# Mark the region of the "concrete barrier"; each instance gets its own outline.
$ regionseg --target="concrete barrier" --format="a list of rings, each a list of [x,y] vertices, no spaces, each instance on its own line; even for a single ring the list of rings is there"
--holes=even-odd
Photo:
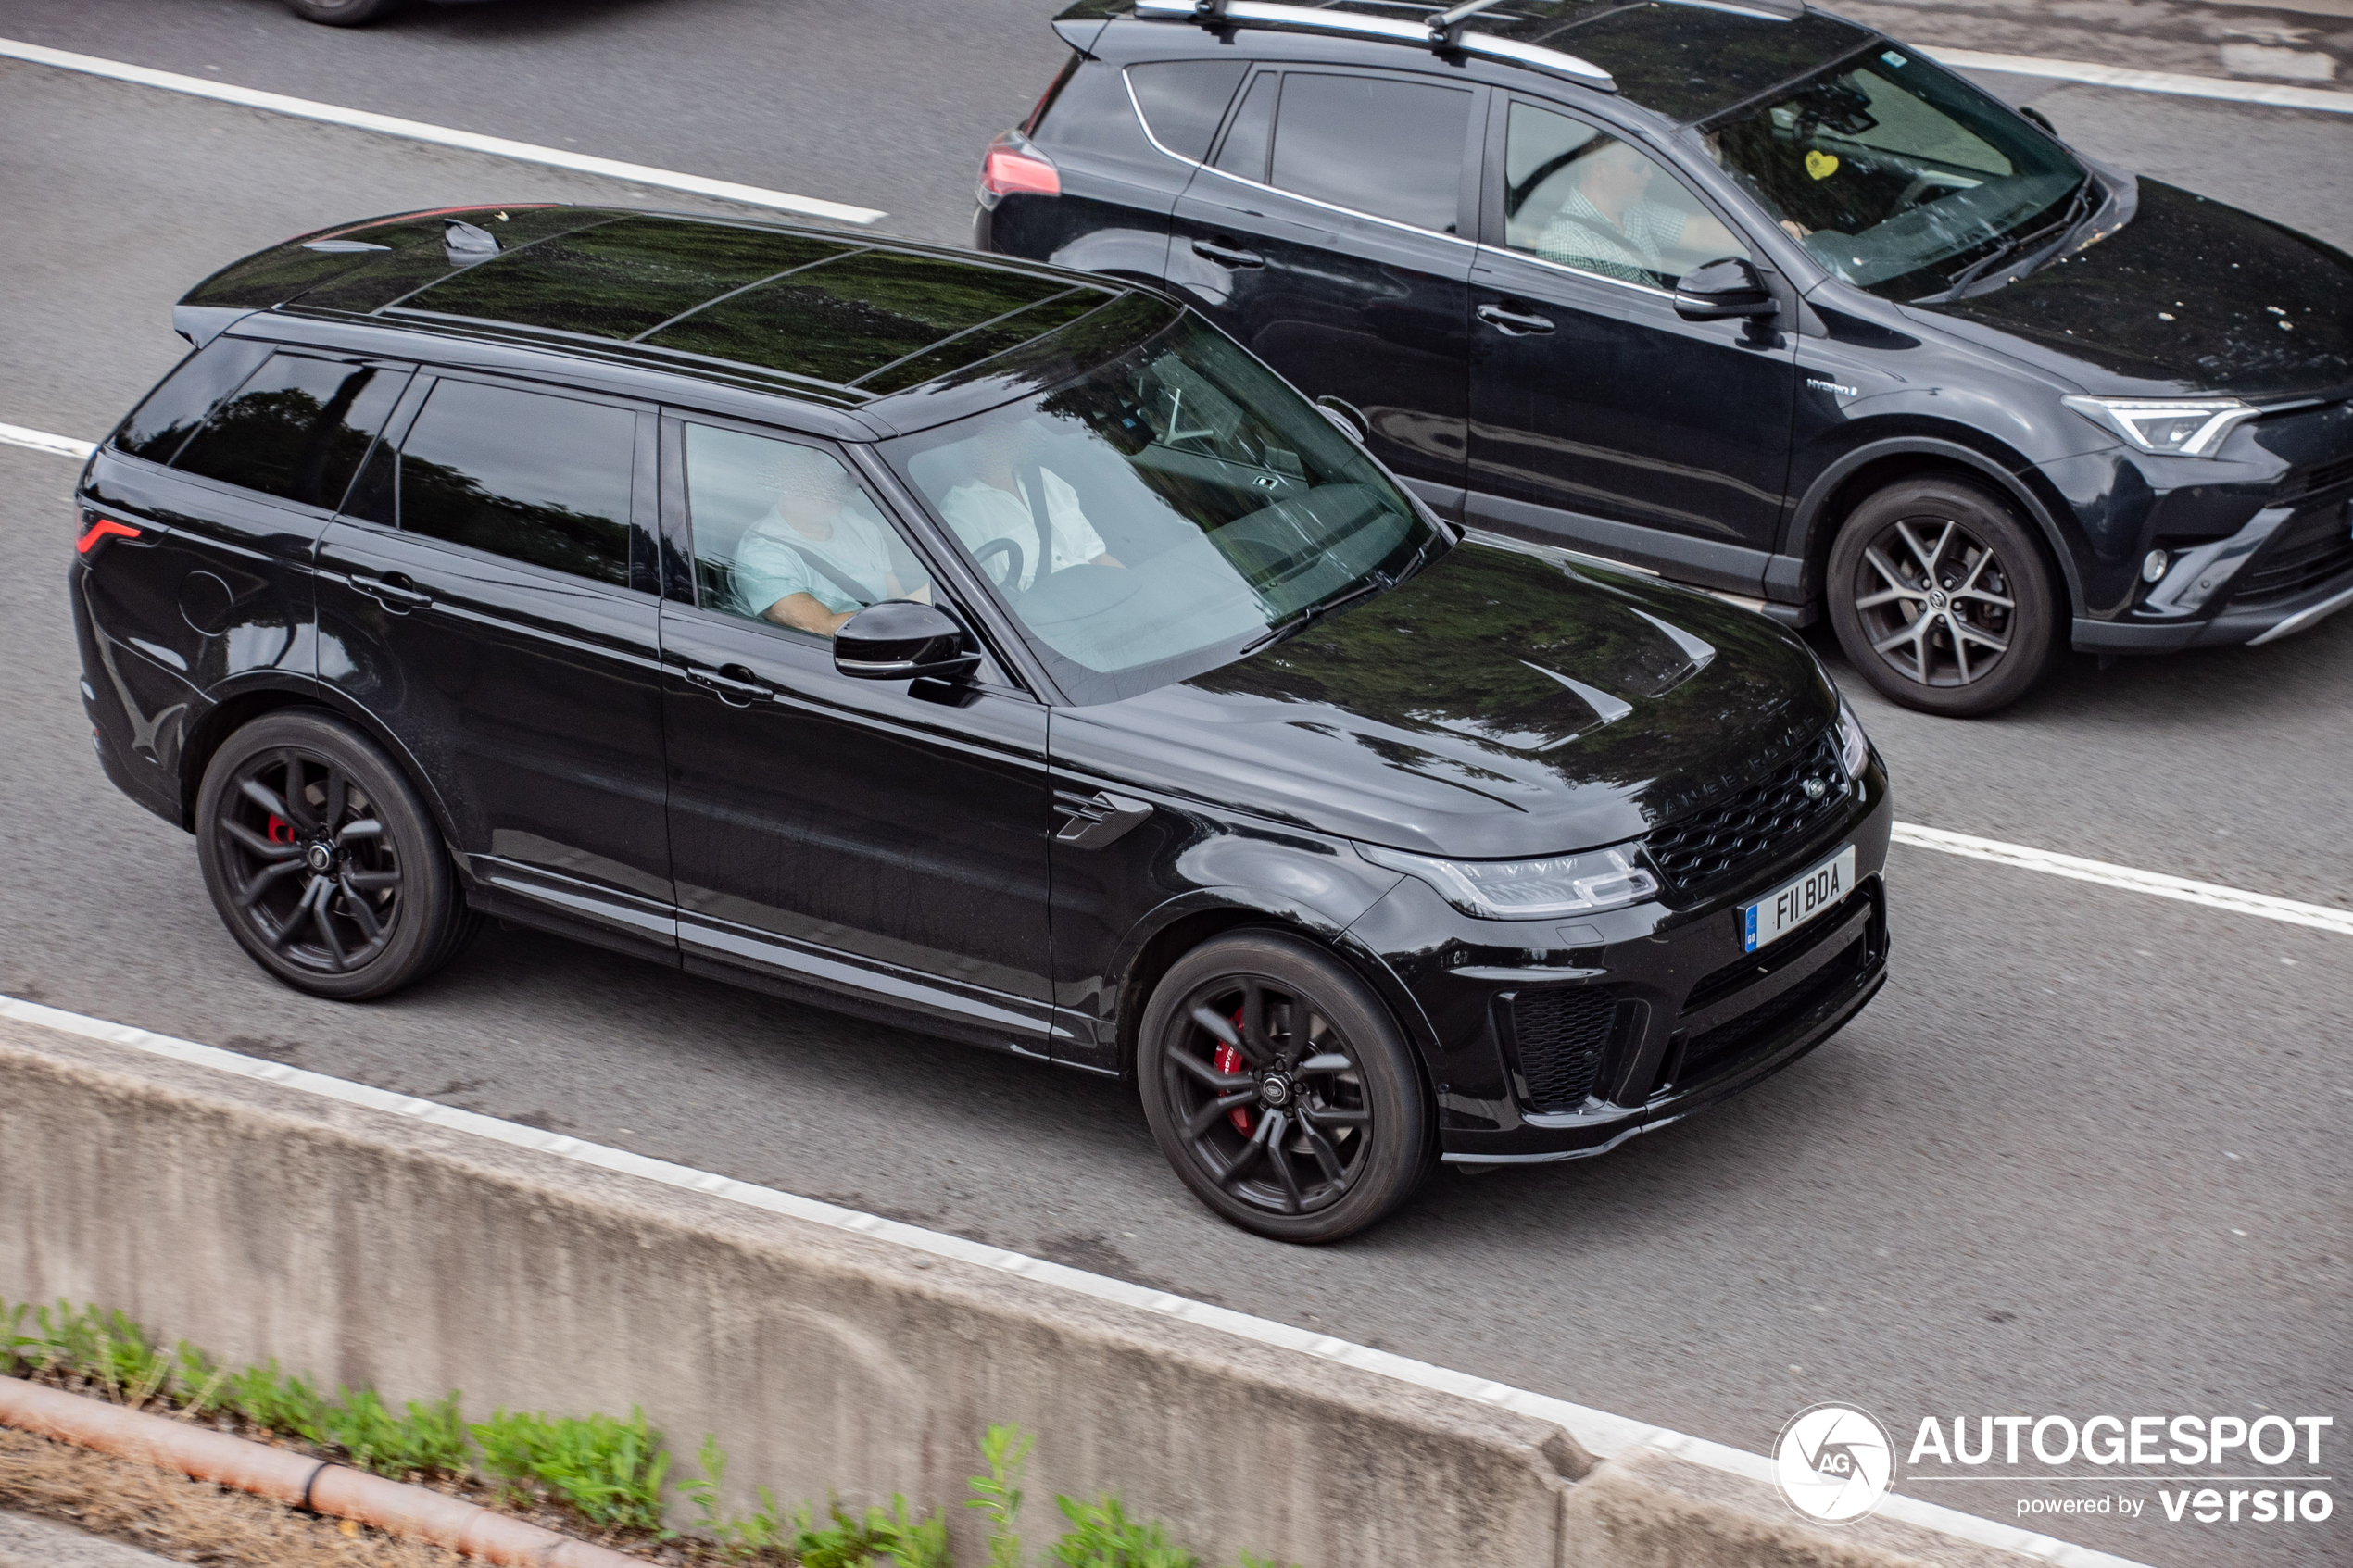
[[[748,1203],[738,1185],[663,1166],[663,1180],[598,1164],[655,1164],[545,1135],[483,1135],[487,1120],[265,1064],[222,1073],[202,1060],[249,1061],[166,1040],[177,1052],[29,1025],[0,1013],[0,1297],[101,1302],[235,1362],[266,1361],[406,1400],[463,1389],[467,1410],[645,1411],[685,1457],[711,1431],[731,1454],[730,1484],[766,1483],[781,1497],[875,1501],[895,1491],[948,1512],[964,1562],[980,1557],[975,1519],[956,1506],[987,1423],[1016,1422],[1039,1436],[1029,1482],[1032,1545],[1052,1537],[1051,1494],[1114,1492],[1214,1559],[1248,1550],[1315,1568],[1598,1568],[2118,1562],[1988,1523],[1910,1506],[1837,1531],[1806,1526],[1769,1489],[1750,1455],[1728,1468],[1713,1445],[1632,1440],[1592,1411],[1615,1458],[1599,1460],[1560,1424],[1511,1407],[1554,1403],[1434,1370],[1423,1380],[1351,1362],[1353,1348],[1279,1328],[1238,1333],[1215,1320],[1259,1323],[1107,1280],[1094,1292],[1004,1266],[988,1249],[943,1236],[929,1249],[832,1223]]]

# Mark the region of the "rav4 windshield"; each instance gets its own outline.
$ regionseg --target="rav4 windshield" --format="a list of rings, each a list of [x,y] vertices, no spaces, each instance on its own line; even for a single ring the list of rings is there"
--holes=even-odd
[[[1188,315],[1150,342],[1101,369],[1040,395],[896,441],[883,447],[1006,603],[1033,648],[1080,702],[1110,700],[1217,666],[1274,631],[1343,597],[1402,577],[1443,537],[1364,450],[1285,383],[1224,335]]]
[[[1967,82],[1931,64],[1890,48],[1829,69],[1701,128],[1705,148],[1791,233],[1845,281],[1888,297],[1910,299],[1955,287],[1973,264],[2019,246],[2055,224],[2088,174],[2059,144]]]

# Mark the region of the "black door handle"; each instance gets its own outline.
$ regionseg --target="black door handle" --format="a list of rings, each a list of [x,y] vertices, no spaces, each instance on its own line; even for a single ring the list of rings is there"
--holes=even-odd
[[[398,612],[427,607],[433,602],[433,594],[418,587],[405,572],[393,571],[378,576],[354,572],[350,580],[354,587],[387,608]]]
[[[733,664],[714,670],[694,665],[686,665],[682,671],[688,682],[711,692],[731,706],[742,707],[774,695],[774,688],[756,679],[748,668]]]
[[[1265,266],[1265,258],[1254,252],[1205,239],[1195,239],[1191,247],[1196,255],[1231,268],[1241,269],[1254,269]]]
[[[1481,305],[1475,312],[1480,320],[1509,335],[1540,335],[1552,333],[1556,328],[1552,320],[1541,316],[1514,312],[1493,305]]]

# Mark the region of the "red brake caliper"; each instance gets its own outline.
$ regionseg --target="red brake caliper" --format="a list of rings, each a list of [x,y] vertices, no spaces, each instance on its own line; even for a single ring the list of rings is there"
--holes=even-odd
[[[1232,1047],[1219,1044],[1214,1058],[1214,1065],[1218,1072],[1226,1073],[1244,1073],[1248,1071],[1247,1060]],[[1229,1121],[1245,1135],[1252,1135],[1253,1123],[1248,1108],[1236,1108],[1228,1112]],[[1238,1008],[1230,1020],[1238,1034],[1242,1029],[1242,1011]]]
[[[296,836],[290,824],[273,813],[269,818],[266,827],[266,836],[271,844],[290,844],[296,842]]]

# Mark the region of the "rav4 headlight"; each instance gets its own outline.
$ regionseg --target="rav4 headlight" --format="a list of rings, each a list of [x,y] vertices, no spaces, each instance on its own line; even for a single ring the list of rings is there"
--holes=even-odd
[[[1858,777],[1869,757],[1869,743],[1858,719],[1843,695],[1840,698],[1838,725],[1842,768],[1850,780]]]
[[[2261,412],[2259,408],[2234,398],[2152,399],[2068,395],[2061,398],[2064,405],[2093,422],[2122,436],[2133,447],[2151,454],[2198,457],[2211,457],[2233,428]]]
[[[1377,864],[1422,879],[1462,912],[1489,919],[1532,920],[1616,909],[1652,897],[1660,885],[1653,873],[1634,863],[1634,846],[1629,845],[1536,859],[1516,860],[1449,860],[1363,845],[1358,851]]]

